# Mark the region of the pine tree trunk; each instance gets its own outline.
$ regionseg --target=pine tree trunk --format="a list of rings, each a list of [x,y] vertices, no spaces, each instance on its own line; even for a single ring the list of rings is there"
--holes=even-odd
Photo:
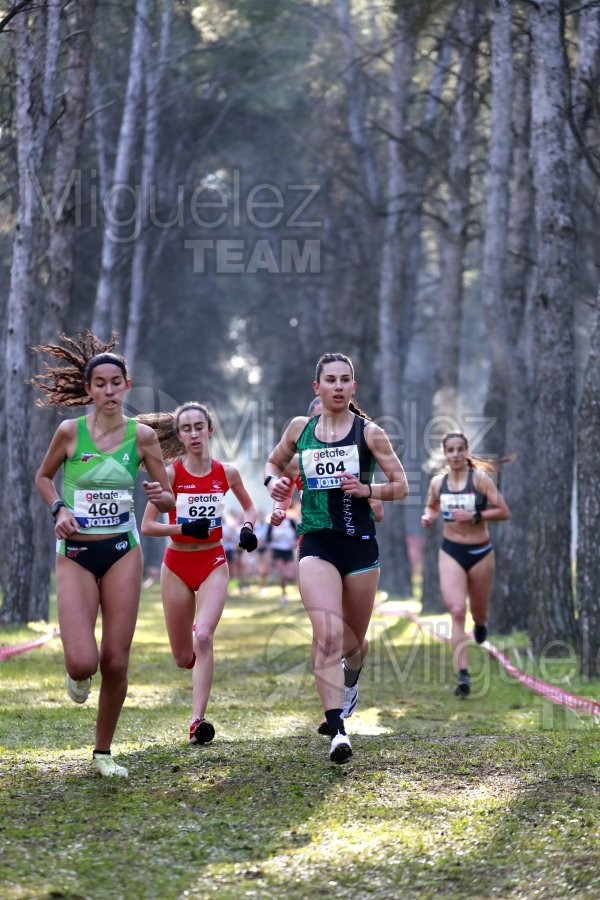
[[[441,281],[436,326],[436,359],[435,388],[432,409],[432,419],[440,422],[442,430],[437,436],[440,441],[448,425],[453,431],[458,420],[458,381],[460,362],[460,342],[463,294],[463,269],[468,237],[468,226],[470,210],[470,178],[471,156],[474,137],[475,103],[474,89],[476,74],[479,6],[476,0],[467,0],[461,7],[458,14],[457,39],[460,57],[452,121],[448,182],[448,196],[445,227],[441,237]],[[426,533],[423,572],[423,612],[433,612],[443,608],[440,591],[437,566],[439,538],[438,529],[429,529]]]
[[[573,295],[575,247],[565,128],[567,117],[567,77],[561,2],[557,0],[540,0],[530,12],[532,37],[532,156],[536,196],[537,274],[534,309],[537,393],[533,400],[536,458],[531,470],[535,516],[531,516],[529,589],[531,606],[530,629],[534,650],[537,654],[557,652],[567,642],[574,640],[576,633],[573,606],[571,564],[571,516],[574,467],[574,299]]]
[[[3,609],[3,620],[22,623],[29,621],[32,574],[33,525],[31,516],[32,480],[29,459],[31,388],[26,384],[31,375],[28,347],[33,343],[33,300],[36,280],[34,262],[38,255],[38,237],[42,203],[34,182],[41,182],[41,165],[50,122],[58,52],[61,6],[59,0],[51,0],[46,5],[17,15],[14,20],[14,42],[16,73],[16,136],[19,182],[19,201],[13,248],[10,288],[7,309],[5,367],[6,387],[5,412],[7,423],[7,469],[10,474],[6,490],[7,507],[9,511],[6,582]]]
[[[159,99],[170,36],[172,5],[172,0],[167,0],[163,7],[157,55],[150,60],[150,53],[154,57],[154,49],[146,45],[147,58],[144,68],[146,75],[146,108],[142,165],[139,187],[139,201],[137,211],[139,226],[139,234],[134,244],[131,274],[131,286],[128,319],[126,333],[125,354],[131,371],[136,372],[142,327],[144,320],[144,301],[147,295],[149,259],[150,255],[152,190],[156,188],[156,165],[159,149]]]
[[[380,384],[380,400],[382,416],[402,425],[404,373],[408,343],[408,333],[403,327],[407,312],[404,307],[405,298],[400,292],[400,279],[399,262],[401,257],[400,226],[408,191],[405,159],[406,133],[415,45],[415,36],[407,29],[404,14],[399,12],[396,19],[392,64],[390,71],[390,134],[388,138],[388,162],[386,192],[386,217],[384,222],[380,269],[379,294],[379,338],[381,379]],[[401,596],[412,596],[411,573],[407,547],[405,515],[403,505],[387,503],[384,521],[380,531],[383,565],[381,586]]]
[[[600,431],[600,400],[598,390],[600,382],[600,288],[596,296],[596,307],[591,330],[588,359],[584,374],[577,421],[577,526],[576,585],[581,673],[586,678],[600,678],[600,596],[598,590],[600,582],[600,556],[596,537],[600,526],[600,498],[597,448]],[[577,69],[572,81],[572,104],[571,129],[568,134],[568,147],[571,171],[575,178],[574,193],[578,198],[585,189],[583,179],[586,174],[585,146],[588,142],[586,128],[593,110],[594,96],[590,86],[597,84],[600,67],[600,8],[591,8],[580,11],[579,30],[579,55]]]
[[[527,631],[529,620],[528,570],[527,545],[531,512],[531,489],[530,462],[534,452],[530,405],[532,385],[527,363],[533,356],[530,339],[530,317],[527,313],[530,291],[532,212],[534,203],[530,155],[531,90],[529,77],[530,57],[530,42],[528,34],[518,33],[515,37],[512,133],[514,137],[509,222],[509,253],[506,261],[504,301],[507,309],[511,339],[510,366],[513,370],[510,380],[503,452],[515,454],[516,459],[503,469],[499,485],[511,511],[511,521],[498,527],[494,539],[500,564],[496,570],[491,606],[490,627],[503,635],[515,630]]]
[[[526,394],[523,390],[525,366],[508,298],[509,191],[512,151],[513,58],[512,45],[512,12],[510,7],[497,6],[493,15],[491,38],[491,67],[492,83],[491,120],[482,271],[482,290],[491,360],[489,386],[485,410],[486,420],[495,423],[486,437],[485,452],[500,458],[515,449],[507,443],[508,423],[514,421],[527,424],[529,420],[523,407]],[[522,549],[529,516],[524,502],[519,502],[518,492],[524,493],[529,480],[523,468],[528,457],[517,456],[520,471],[516,474],[514,462],[498,478],[498,486],[504,492],[512,514],[511,522],[489,526],[496,553],[496,575],[491,604],[490,627],[504,633],[527,624],[523,589],[526,579],[526,559]],[[506,533],[515,528],[515,536]]]
[[[114,191],[111,221],[107,219],[104,224],[100,274],[97,286],[92,329],[99,337],[108,339],[113,328],[119,330],[125,323],[122,319],[125,306],[117,275],[119,261],[133,235],[123,233],[121,223],[125,218],[123,212],[126,201],[130,198],[129,185],[136,132],[139,121],[143,87],[143,62],[145,54],[144,48],[148,39],[149,0],[136,0],[134,29],[128,80],[112,181]]]
[[[72,296],[74,277],[76,236],[81,220],[81,209],[77,206],[78,194],[76,189],[86,109],[88,77],[92,48],[92,30],[98,0],[82,0],[67,11],[70,17],[67,22],[69,30],[67,61],[63,91],[62,112],[56,126],[58,134],[53,175],[52,203],[53,219],[51,223],[48,255],[49,283],[44,302],[44,315],[41,322],[40,339],[42,343],[54,341],[65,328],[69,302]],[[29,618],[33,620],[49,620],[50,573],[54,566],[55,542],[51,519],[38,493],[33,492],[31,510],[36,551],[32,560],[32,577]],[[32,470],[37,469],[48,445],[57,422],[57,416],[51,411],[34,410],[33,414],[35,423],[30,440],[30,455]]]
[[[600,289],[596,298],[596,313],[590,341],[590,347],[579,410],[577,437],[577,602],[579,613],[579,634],[581,653],[581,671],[584,676],[590,678],[600,677],[600,571],[600,556],[597,537],[600,532],[600,471],[598,467],[598,436],[600,432],[600,395],[598,389],[600,382]]]

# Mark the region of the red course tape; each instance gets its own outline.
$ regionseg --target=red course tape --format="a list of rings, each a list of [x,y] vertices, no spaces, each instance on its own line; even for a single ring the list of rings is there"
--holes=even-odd
[[[58,636],[59,632],[54,630],[53,632],[45,635],[37,639],[24,644],[16,645],[0,646],[0,661],[4,660],[12,656],[17,655],[38,647]]]
[[[590,714],[595,717],[600,718],[600,703],[593,700],[576,695],[549,684],[535,677],[522,672],[511,663],[507,656],[500,651],[487,640],[481,646],[500,662],[506,671],[524,685],[533,691],[555,703],[571,709]],[[439,636],[429,624],[423,622],[413,613],[403,610],[396,613],[400,616],[409,619],[423,630],[428,630],[438,640],[449,642],[449,638],[445,635]]]

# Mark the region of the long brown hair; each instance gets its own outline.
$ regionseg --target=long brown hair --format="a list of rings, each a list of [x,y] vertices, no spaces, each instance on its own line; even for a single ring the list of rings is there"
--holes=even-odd
[[[490,473],[495,473],[499,471],[502,465],[513,460],[516,454],[496,459],[483,458],[468,453],[466,459],[468,467],[473,469],[477,468]],[[467,438],[462,432],[449,432],[442,438],[442,446],[445,452],[447,441],[451,439],[460,439],[465,443],[465,447],[468,452],[469,445]]]
[[[151,427],[156,433],[165,462],[170,462],[186,453],[185,447],[179,436],[179,420],[181,415],[188,410],[198,410],[205,418],[210,431],[213,427],[212,417],[206,406],[197,401],[186,401],[171,412],[163,412],[140,414],[135,417],[137,422]]]

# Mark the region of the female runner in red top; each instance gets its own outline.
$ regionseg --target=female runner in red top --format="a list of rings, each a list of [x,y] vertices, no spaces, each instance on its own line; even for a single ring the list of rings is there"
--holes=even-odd
[[[156,429],[165,459],[172,459],[176,453],[183,451],[181,458],[177,458],[166,468],[177,505],[169,514],[169,524],[159,522],[156,507],[148,503],[141,524],[142,534],[169,539],[161,570],[161,593],[166,625],[173,656],[179,667],[192,669],[192,714],[189,737],[190,744],[206,744],[215,736],[214,726],[204,717],[212,685],[214,669],[213,638],[227,598],[229,570],[222,541],[225,495],[230,488],[242,508],[245,521],[240,532],[239,546],[249,552],[256,549],[257,541],[253,531],[257,513],[237,468],[213,459],[210,454],[210,441],[213,434],[213,423],[208,410],[197,401],[183,403],[173,414],[163,413],[137,417]]]

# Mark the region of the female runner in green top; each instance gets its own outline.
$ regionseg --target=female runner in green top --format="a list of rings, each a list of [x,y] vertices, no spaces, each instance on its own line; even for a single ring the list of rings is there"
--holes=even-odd
[[[57,541],[56,580],[58,616],[67,673],[67,689],[71,699],[80,704],[88,698],[92,676],[100,669],[101,675],[93,765],[102,776],[127,776],[127,768],[116,763],[111,755],[111,745],[127,690],[128,661],[138,613],[143,565],[132,499],[139,466],[145,467],[151,480],[142,482],[147,498],[161,511],[167,511],[175,504],[155,431],[123,415],[123,402],[131,383],[124,358],[112,352],[116,340],[106,345],[89,332],[74,339],[63,338],[65,346],[45,345],[35,348],[62,361],[63,365],[50,367],[32,383],[47,394],[41,406],[80,406],[94,403],[92,414],[64,421],[58,426],[36,476],[36,486],[53,514]],[[62,466],[64,478],[62,498],[53,481]],[[98,648],[94,628],[101,608],[102,638]]]

